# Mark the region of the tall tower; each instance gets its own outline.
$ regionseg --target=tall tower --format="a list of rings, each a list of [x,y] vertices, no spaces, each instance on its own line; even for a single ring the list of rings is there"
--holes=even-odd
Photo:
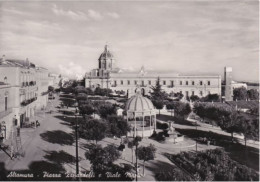
[[[225,101],[233,101],[233,96],[232,81],[232,67],[226,67],[224,68],[224,72],[225,88]]]

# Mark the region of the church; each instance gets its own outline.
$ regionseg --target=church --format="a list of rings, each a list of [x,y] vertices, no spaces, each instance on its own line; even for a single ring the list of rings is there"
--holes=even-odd
[[[211,75],[205,76],[199,75],[189,76],[181,75],[174,73],[158,73],[154,71],[146,71],[143,65],[139,72],[131,72],[123,71],[115,66],[115,58],[106,44],[104,50],[101,54],[98,59],[98,68],[91,71],[85,75],[85,86],[93,89],[97,87],[104,88],[109,88],[114,91],[119,91],[123,90],[129,97],[135,94],[135,90],[138,85],[141,89],[143,95],[147,94],[151,91],[151,87],[155,85],[159,76],[160,80],[160,85],[162,85],[162,89],[168,93],[182,93],[185,97],[187,96],[196,95],[200,97],[203,97],[209,94],[216,94],[221,95],[221,75]]]

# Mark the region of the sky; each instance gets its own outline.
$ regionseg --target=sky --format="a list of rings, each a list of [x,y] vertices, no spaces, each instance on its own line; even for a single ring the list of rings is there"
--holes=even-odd
[[[139,70],[143,64],[146,70],[158,70],[179,73],[183,75],[223,75],[225,66],[233,66],[233,76],[234,80],[253,81],[258,81],[259,69],[259,2],[255,0],[238,0],[216,1],[212,0],[152,1],[55,1],[28,1],[24,2],[12,1],[0,1],[0,54],[13,59],[28,59],[37,65],[48,68],[52,72],[60,73],[65,76],[73,77],[82,75],[98,66],[98,58],[107,43],[116,60],[117,66],[123,69]]]

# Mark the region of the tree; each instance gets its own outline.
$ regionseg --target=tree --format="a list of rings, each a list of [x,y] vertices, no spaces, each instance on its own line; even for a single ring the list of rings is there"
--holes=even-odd
[[[113,115],[109,115],[107,116],[108,126],[108,132],[114,136],[119,137],[123,136],[127,136],[127,131],[128,133],[131,129],[130,126],[127,122],[122,116]]]
[[[178,92],[173,95],[179,99],[177,100],[181,100],[182,99],[184,95],[182,93]]]
[[[80,93],[85,93],[85,88],[82,86],[76,86],[75,89],[75,94],[78,95]]]
[[[239,130],[237,122],[238,119],[240,119],[238,114],[234,109],[232,112],[225,116],[226,115],[222,115],[220,120],[219,120],[218,124],[222,130],[227,131],[225,132],[231,133],[232,141],[233,143],[233,134],[234,132],[238,132]]]
[[[92,146],[85,154],[87,160],[88,159],[92,165],[92,168],[95,173],[102,173],[106,172],[108,167],[112,165],[112,163],[116,160],[121,156],[117,148],[114,144],[110,144],[104,148],[101,147],[101,145],[96,145]]]
[[[155,99],[157,100],[152,100],[152,102],[155,107],[155,108],[159,110],[159,116],[160,114],[160,110],[163,109],[164,103],[164,102],[165,101],[161,100]]]
[[[194,102],[198,101],[200,98],[196,95],[191,95],[190,98],[191,101]]]
[[[255,89],[251,89],[247,91],[248,98],[251,100],[258,100],[259,98],[259,94],[257,90]]]
[[[72,98],[61,98],[60,100],[62,100],[63,104],[66,106],[68,107],[66,108],[71,107],[76,103],[76,100]]]
[[[94,114],[96,110],[92,102],[90,101],[86,101],[88,102],[85,102],[79,105],[79,111],[82,116],[83,114],[83,118],[85,114],[90,115]]]
[[[217,94],[208,94],[207,96],[200,99],[202,103],[203,102],[219,102],[220,100],[220,96]]]
[[[174,108],[174,103],[173,102],[169,102],[166,104],[166,108],[171,111],[171,117],[172,115],[172,111]]]
[[[237,121],[237,124],[238,132],[243,134],[244,136],[245,146],[248,139],[252,139],[254,140],[259,138],[259,126],[258,119],[254,119],[246,117],[245,115],[241,115]]]
[[[184,103],[179,101],[178,102],[174,102],[174,113],[175,111],[176,115],[184,117],[182,118],[184,119],[186,115],[187,115],[191,112],[191,108],[189,104],[188,103]]]
[[[194,114],[195,113],[201,118],[204,120],[206,116],[206,112],[205,111],[206,109],[204,104],[198,103],[196,102],[194,105],[193,112],[194,110]]]
[[[78,84],[76,80],[71,80],[72,84],[71,82],[71,87],[75,88],[76,86],[77,88]]]
[[[252,105],[249,111],[251,114],[255,115],[259,115],[259,104],[255,105]]]
[[[97,109],[99,114],[100,114],[100,117],[105,118],[107,118],[108,115],[116,114],[117,113],[116,110],[116,106],[108,102],[102,102],[101,104],[101,101],[97,107],[99,108]]]
[[[155,149],[154,145],[150,144],[149,146],[145,147],[146,146],[141,146],[137,148],[137,156],[139,160],[143,160],[143,176],[145,173],[145,162],[151,160],[153,160],[155,157],[156,147]]]
[[[187,177],[191,173],[190,177],[192,177],[194,181],[251,181],[259,181],[259,176],[257,172],[231,159],[227,153],[222,149],[216,148],[218,149],[202,151],[196,153],[190,152],[182,152],[176,155],[170,155],[167,157],[177,165],[181,166],[186,172]],[[179,179],[182,181],[186,179]]]
[[[96,142],[96,143],[104,138],[105,138],[107,127],[106,123],[102,120],[92,119],[88,119],[88,120],[83,123],[83,121],[80,125],[79,130],[80,137],[84,138],[88,140],[95,140]]]
[[[234,100],[246,100],[247,98],[247,91],[245,87],[241,87],[239,88],[235,88],[233,91],[233,96]]]
[[[159,76],[156,82],[156,85],[151,87],[152,91],[150,94],[151,94],[151,99],[154,100],[162,100],[162,101],[166,99],[168,97],[166,92],[162,90],[160,83],[160,79]]]
[[[173,169],[170,170],[172,171],[160,171],[155,174],[155,177],[157,181],[192,181],[192,178],[185,173],[181,170],[177,168],[173,168]]]
[[[88,99],[88,98],[87,94],[83,93],[78,93],[76,99],[79,105],[87,101]]]
[[[95,95],[106,96],[104,95],[108,95],[113,92],[112,91],[111,89],[97,87],[94,92]]]

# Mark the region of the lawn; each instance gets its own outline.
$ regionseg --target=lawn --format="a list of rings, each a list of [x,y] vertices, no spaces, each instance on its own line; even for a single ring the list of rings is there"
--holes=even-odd
[[[236,107],[237,105],[237,108],[250,109],[258,106],[259,104],[259,102],[257,101],[244,101],[240,100],[242,101],[232,101],[226,102],[233,107]]]
[[[222,147],[229,155],[232,159],[246,166],[256,170],[257,171],[259,171],[259,149],[254,148],[249,146],[245,146],[239,143],[234,138],[234,143],[232,143],[231,138],[232,137],[211,132],[189,129],[180,129],[176,128],[175,130],[182,134],[199,142],[201,142],[200,138],[207,138],[207,140],[209,140],[217,146]]]

